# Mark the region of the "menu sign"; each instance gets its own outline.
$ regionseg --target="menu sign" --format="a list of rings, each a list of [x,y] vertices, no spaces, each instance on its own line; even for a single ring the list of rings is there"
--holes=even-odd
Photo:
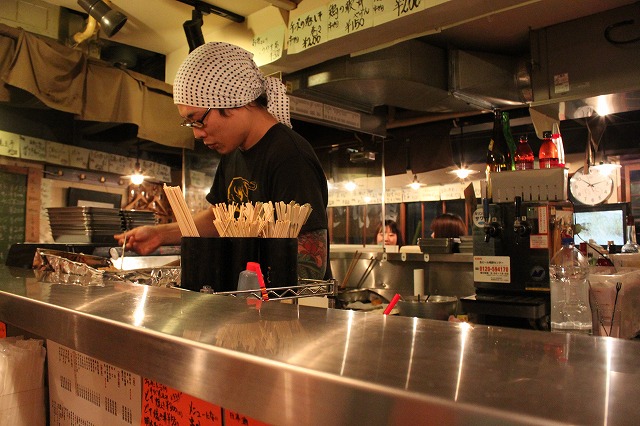
[[[358,1],[348,0],[336,0],[328,3],[327,8],[327,35],[329,40],[341,37],[373,26],[373,4],[374,0],[362,0]]]
[[[69,154],[69,165],[76,168],[87,168],[89,163],[89,157],[91,150],[84,148],[71,146]]]
[[[141,380],[140,376],[61,345],[51,340],[47,340],[47,354],[49,377],[50,425],[139,425],[141,420]]]
[[[46,141],[42,139],[29,137],[30,138],[25,138],[24,136],[20,136],[20,158],[38,161],[45,161],[47,157],[46,146]]]
[[[260,66],[271,63],[281,58],[284,48],[284,42],[286,30],[285,26],[282,25],[277,27],[273,28],[266,32],[256,36],[252,40],[252,48],[251,50],[254,54],[254,60],[258,66]]]
[[[63,144],[50,141],[46,141],[46,152],[47,162],[53,164],[68,166],[69,164],[69,160],[70,146]]]
[[[142,392],[142,425],[181,425],[222,426],[222,409],[218,406],[199,399],[149,379],[144,378]]]
[[[20,151],[19,135],[0,130],[0,155],[12,157],[19,157]]]
[[[290,17],[288,31],[289,31],[287,52],[290,54],[298,53],[304,50],[318,45],[328,40],[325,27],[326,7],[322,7],[302,14],[295,14],[296,10],[292,11]]]

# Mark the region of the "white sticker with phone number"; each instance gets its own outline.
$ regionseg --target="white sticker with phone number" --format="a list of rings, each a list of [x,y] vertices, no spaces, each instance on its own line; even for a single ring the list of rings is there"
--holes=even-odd
[[[474,282],[500,283],[510,283],[510,256],[474,256]]]

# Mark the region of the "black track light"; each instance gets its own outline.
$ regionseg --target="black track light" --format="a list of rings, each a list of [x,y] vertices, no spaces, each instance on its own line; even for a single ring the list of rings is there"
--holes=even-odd
[[[111,37],[117,33],[127,21],[127,17],[121,13],[112,9],[102,0],[78,0],[78,4],[92,17],[100,24],[100,26],[107,36],[107,37]]]
[[[202,32],[203,18],[202,14],[199,10],[195,9],[192,12],[192,19],[184,22],[183,26],[189,47],[189,53],[195,49],[199,46],[205,44],[204,37]]]

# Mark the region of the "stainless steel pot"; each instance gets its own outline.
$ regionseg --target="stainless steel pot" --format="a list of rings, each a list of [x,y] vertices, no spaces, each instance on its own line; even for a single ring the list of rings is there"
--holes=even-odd
[[[398,301],[396,305],[399,311],[399,315],[403,316],[443,320],[447,320],[449,316],[454,314],[456,310],[458,301],[457,297],[451,296],[442,296],[434,295],[425,300],[427,298],[420,298],[420,300],[415,296],[402,297],[404,298]]]
[[[350,303],[359,302],[367,303],[375,300],[379,300],[383,303],[388,303],[389,301],[375,292],[368,289],[352,289],[339,292],[336,296],[336,307],[342,309],[346,308]]]

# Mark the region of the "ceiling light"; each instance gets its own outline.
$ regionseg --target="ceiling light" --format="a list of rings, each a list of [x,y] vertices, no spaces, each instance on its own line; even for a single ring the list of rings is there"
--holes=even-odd
[[[127,17],[123,14],[110,8],[103,0],[78,0],[78,4],[92,17],[98,21],[102,29],[107,36],[107,37],[111,37],[117,33],[127,21]]]
[[[448,173],[456,175],[459,179],[465,179],[471,175],[477,173],[477,171],[476,170],[468,169],[464,167],[461,168],[448,171]]]
[[[409,187],[414,190],[418,190],[423,184],[420,183],[417,178],[417,175],[414,174],[414,177],[412,182],[407,185]]]

